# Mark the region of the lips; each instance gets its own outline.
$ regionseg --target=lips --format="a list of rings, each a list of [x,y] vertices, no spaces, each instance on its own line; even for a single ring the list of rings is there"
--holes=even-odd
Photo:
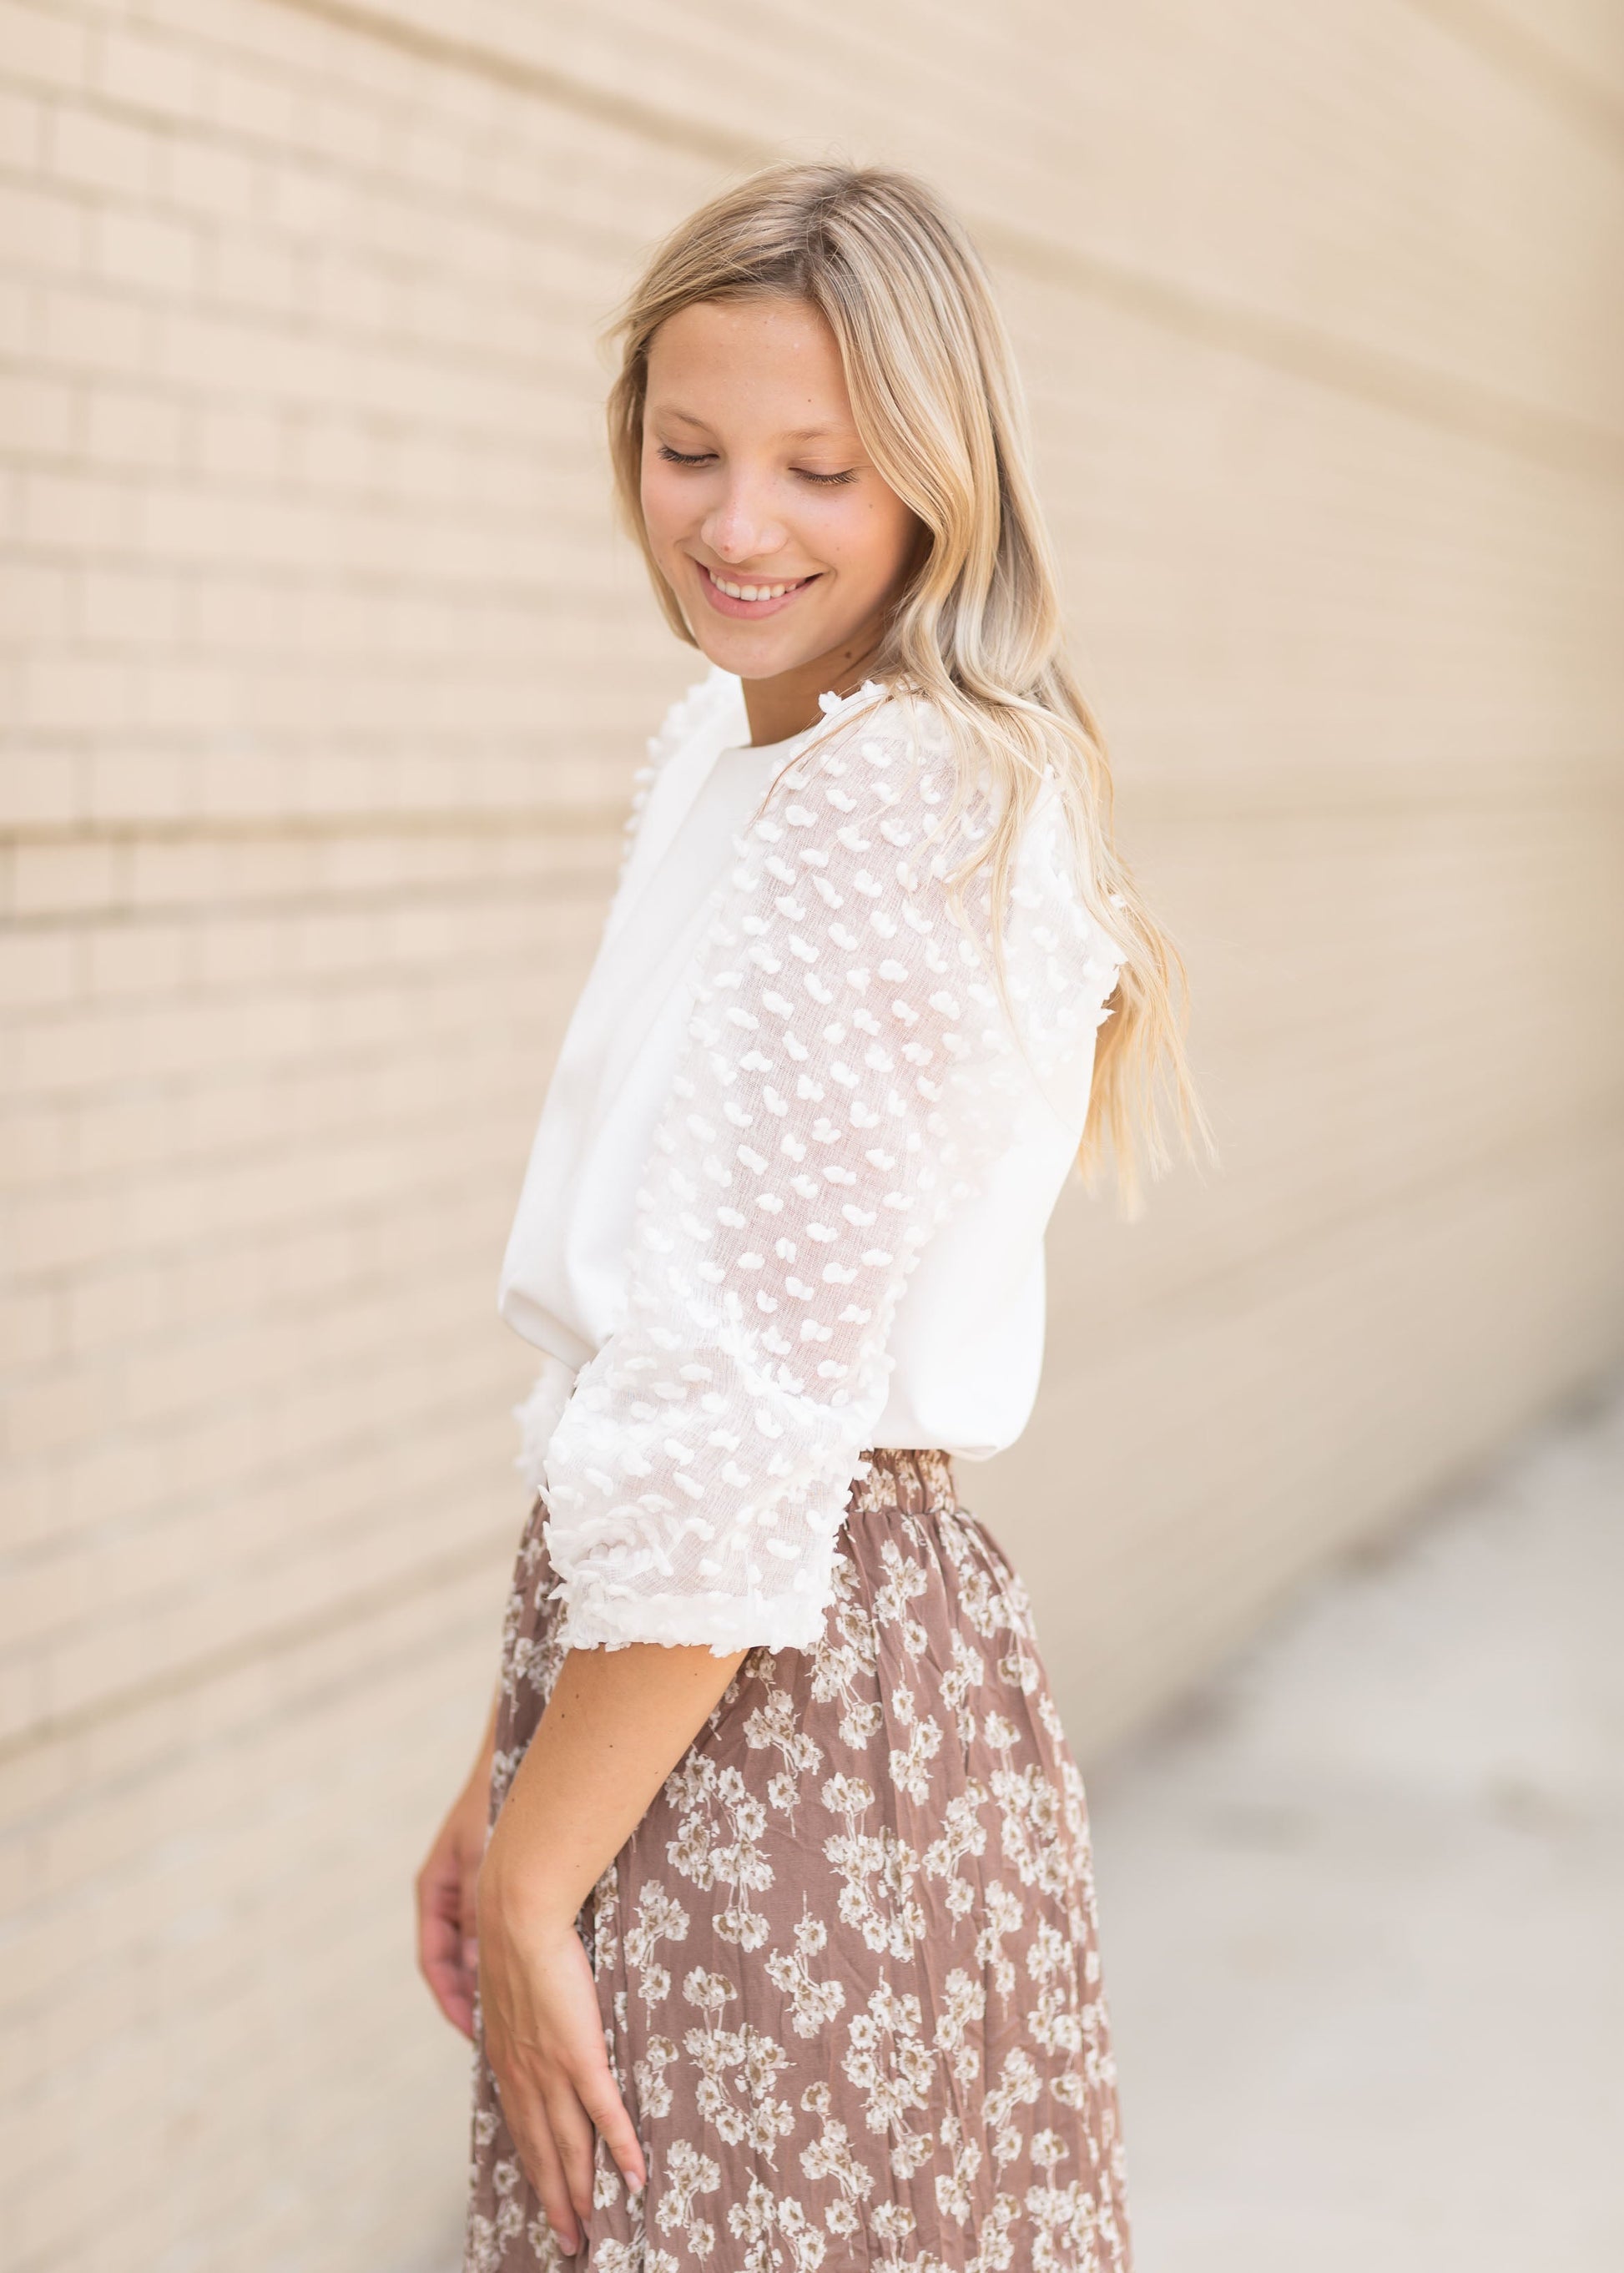
[[[777,612],[791,604],[816,580],[816,574],[796,579],[749,579],[741,576],[725,578],[701,561],[695,564],[700,570],[705,596],[718,612],[736,619],[758,619]]]

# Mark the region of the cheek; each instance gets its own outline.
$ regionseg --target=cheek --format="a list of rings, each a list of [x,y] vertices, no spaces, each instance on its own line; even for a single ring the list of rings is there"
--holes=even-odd
[[[866,589],[881,589],[893,582],[906,565],[912,542],[912,516],[898,509],[895,500],[868,499],[845,502],[837,527],[829,530],[830,544],[838,549],[839,562],[853,582],[860,581]]]
[[[645,461],[642,475],[640,493],[643,521],[651,543],[658,550],[684,533],[683,491],[672,479],[668,469],[658,460]]]

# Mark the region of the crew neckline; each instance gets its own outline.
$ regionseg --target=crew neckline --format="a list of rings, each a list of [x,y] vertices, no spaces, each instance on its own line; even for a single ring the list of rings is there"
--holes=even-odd
[[[756,758],[766,758],[790,753],[848,709],[855,707],[867,698],[883,696],[886,691],[883,682],[866,679],[859,688],[843,697],[828,690],[817,697],[821,716],[809,726],[776,742],[760,745],[747,742],[727,746],[729,751]]]

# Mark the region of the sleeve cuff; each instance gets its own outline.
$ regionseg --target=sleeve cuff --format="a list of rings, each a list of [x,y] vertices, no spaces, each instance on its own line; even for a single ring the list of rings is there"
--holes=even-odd
[[[759,1647],[773,1650],[811,1649],[821,1640],[831,1594],[835,1543],[830,1541],[823,1588],[773,1597],[619,1592],[591,1580],[561,1579],[552,1594],[566,1605],[556,1639],[564,1648],[618,1648],[642,1642],[674,1646],[708,1646],[718,1656]]]

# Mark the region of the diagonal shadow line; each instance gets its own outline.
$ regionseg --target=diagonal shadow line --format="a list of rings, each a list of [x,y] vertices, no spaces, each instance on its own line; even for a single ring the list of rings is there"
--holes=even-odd
[[[1108,304],[1181,336],[1286,371],[1328,390],[1365,401],[1453,435],[1571,471],[1624,479],[1624,435],[1500,394],[1422,364],[1210,296],[973,211],[966,218],[990,259],[1038,281]],[[753,169],[784,154],[772,141],[680,113],[488,45],[433,31],[353,0],[274,0],[277,6],[445,69],[460,71],[651,142],[733,169]],[[1452,22],[1462,13],[1457,0],[1410,0],[1418,9],[1444,7]]]
[[[1406,0],[1411,10],[1457,39],[1522,88],[1532,91],[1598,137],[1614,159],[1624,159],[1624,101],[1529,30],[1479,0]],[[1624,19],[1620,19],[1620,42],[1624,45]]]

